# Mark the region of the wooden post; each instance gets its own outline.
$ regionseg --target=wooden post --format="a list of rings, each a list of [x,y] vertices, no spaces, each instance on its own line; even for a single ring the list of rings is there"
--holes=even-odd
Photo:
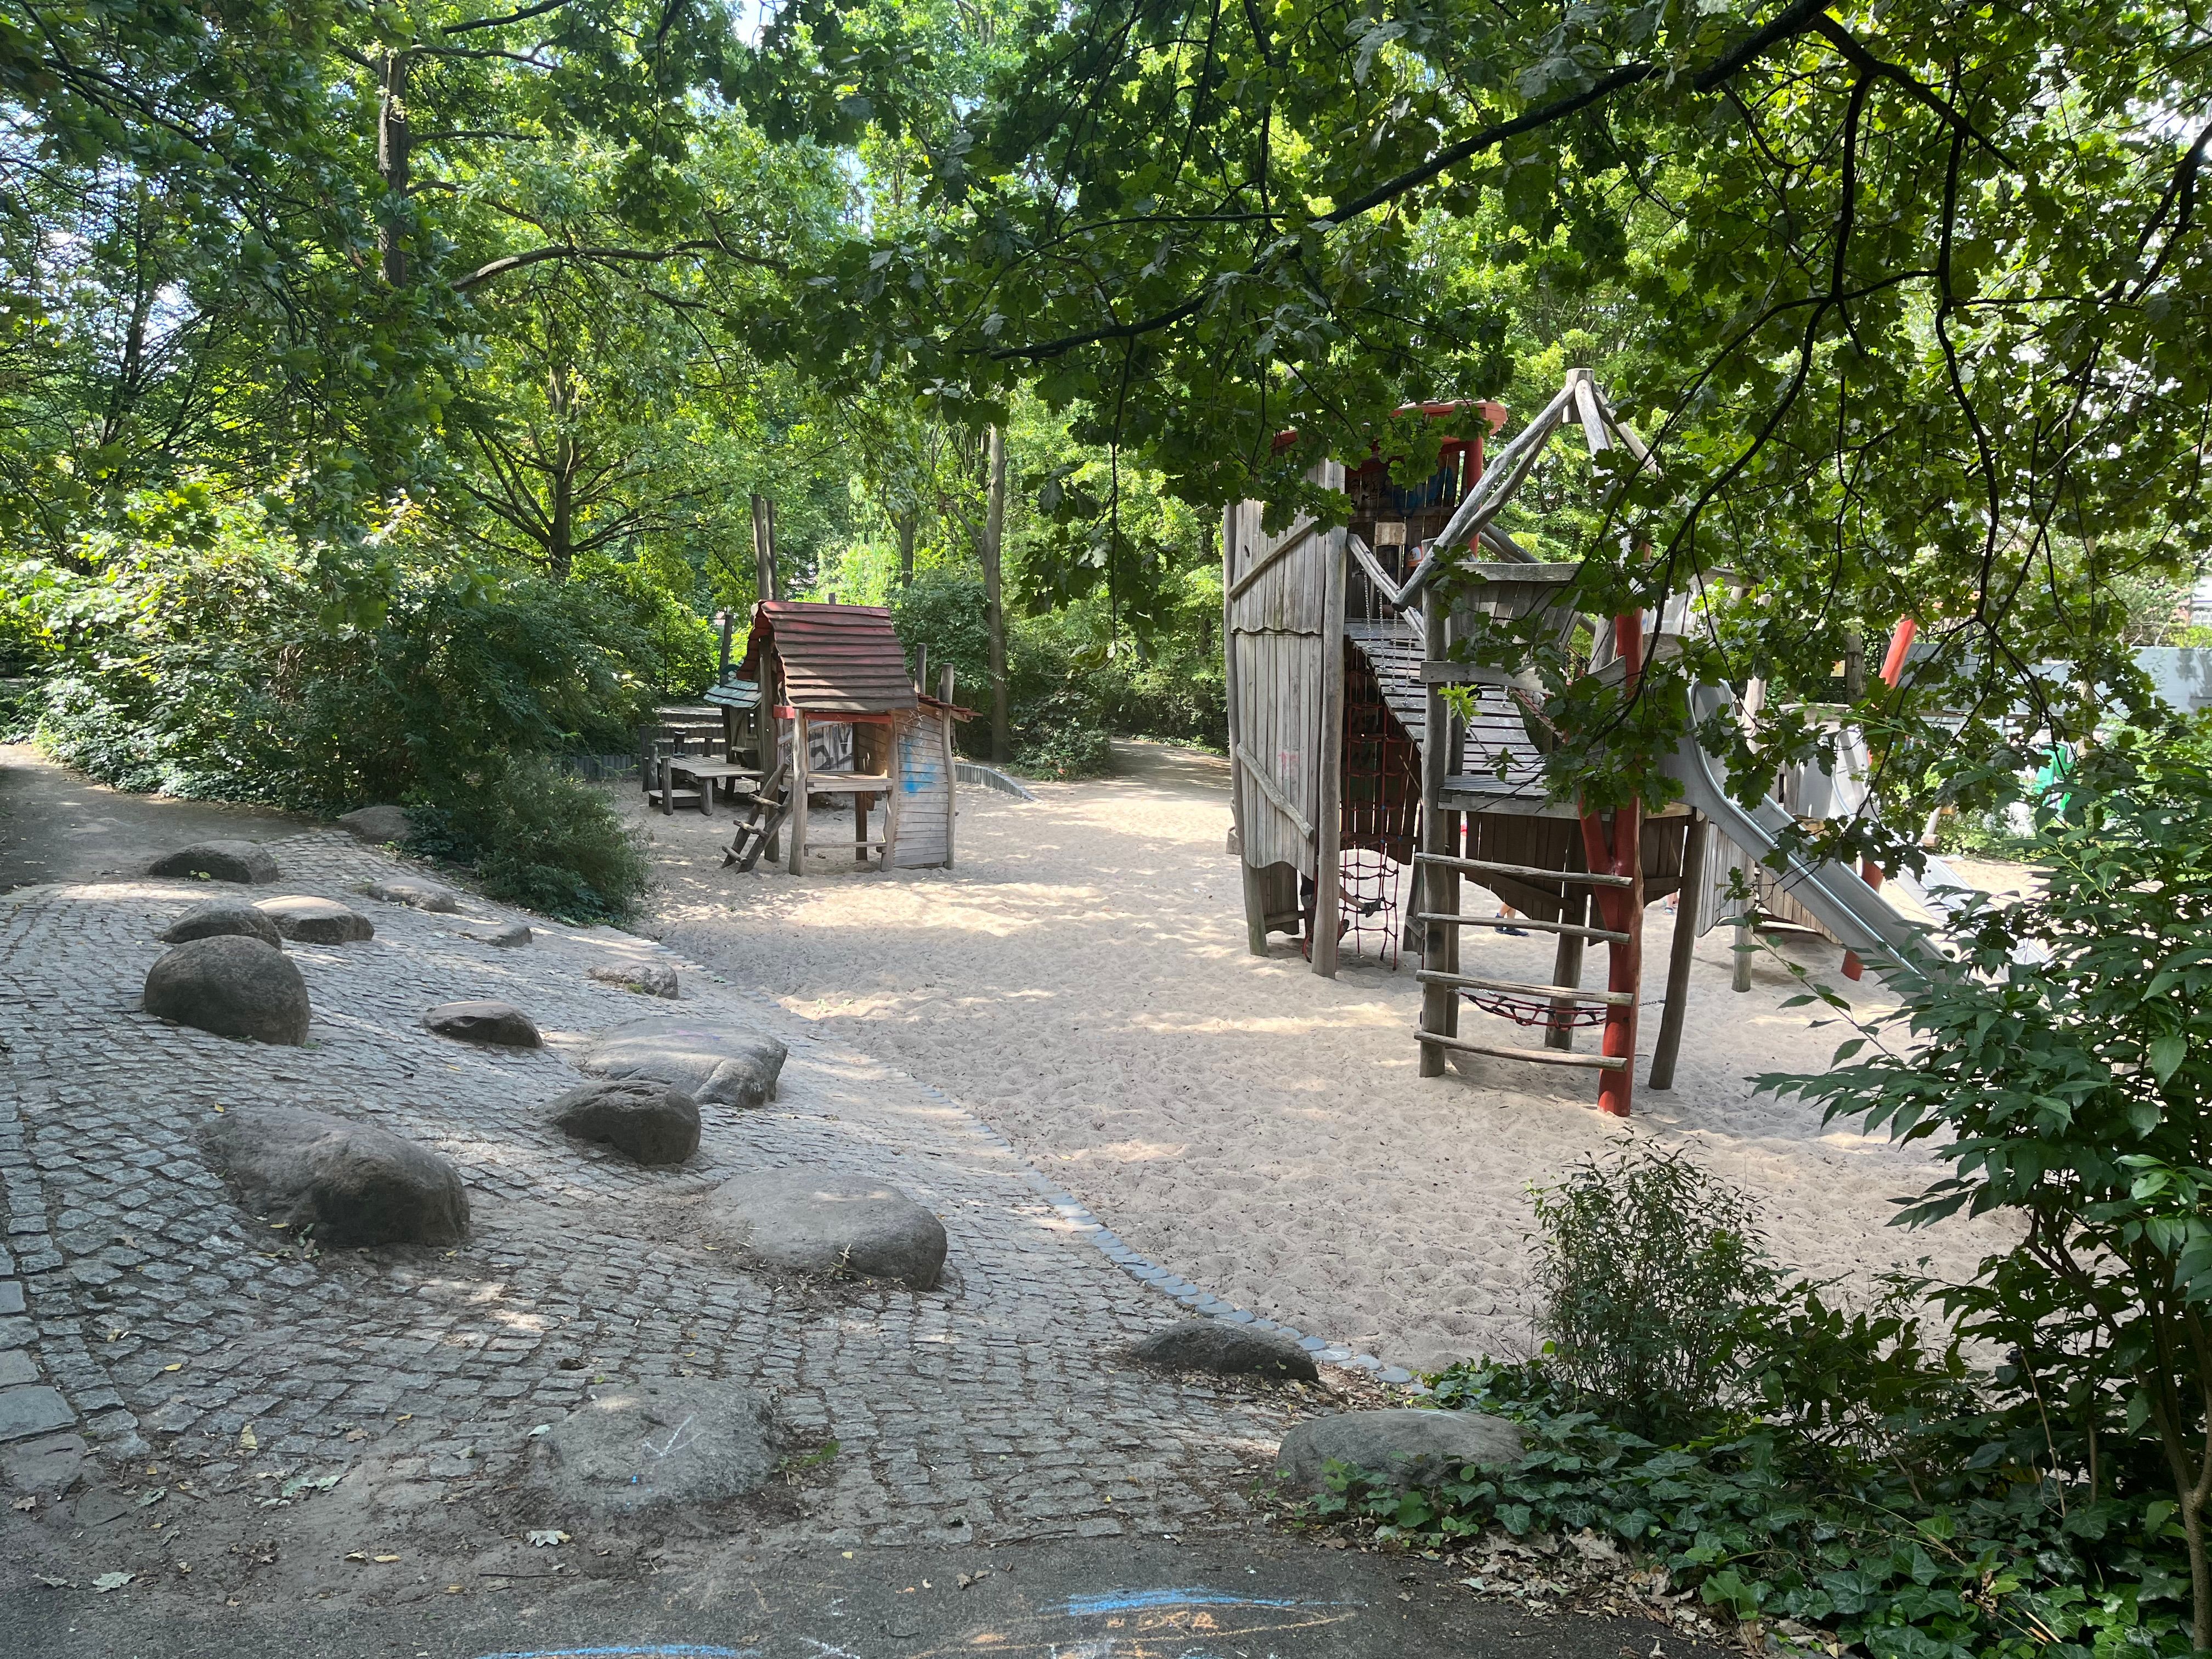
[[[1583,971],[1586,939],[1581,936],[1561,933],[1557,943],[1553,984],[1567,988],[1579,988]],[[1579,1004],[1559,1000],[1553,1004],[1555,1018],[1546,1031],[1545,1045],[1553,1048],[1571,1052],[1573,1046],[1573,1027],[1567,1021]],[[1588,891],[1579,887],[1569,887],[1562,897],[1559,919],[1568,925],[1587,925],[1589,909]]]
[[[1644,901],[1641,851],[1642,803],[1638,799],[1613,811],[1609,828],[1593,812],[1582,814],[1582,828],[1589,868],[1629,878],[1628,888],[1599,888],[1595,897],[1606,927],[1629,937],[1608,945],[1607,990],[1626,995],[1626,1001],[1607,1007],[1601,1043],[1601,1054],[1624,1060],[1620,1067],[1600,1073],[1599,1109],[1612,1115],[1626,1116],[1632,1113]],[[1615,619],[1613,637],[1623,664],[1625,692],[1632,697],[1640,680],[1643,653],[1642,613],[1631,611]]]
[[[1233,603],[1227,596],[1235,579],[1237,553],[1237,521],[1238,508],[1234,503],[1225,510],[1222,543],[1224,562],[1224,619],[1222,634],[1225,708],[1231,746],[1232,822],[1236,829],[1249,953],[1263,957],[1268,953],[1265,895],[1260,874],[1249,861],[1250,839],[1243,809],[1243,764],[1238,752],[1242,739],[1242,710],[1233,630],[1231,623]]]
[[[1696,936],[1698,890],[1702,885],[1709,829],[1705,817],[1693,811],[1686,835],[1680,887],[1678,893],[1662,1019],[1648,1080],[1650,1088],[1664,1091],[1672,1086],[1685,1019],[1687,992]]]
[[[906,793],[907,769],[898,758],[898,745],[905,732],[902,721],[918,721],[921,714],[891,714],[891,723],[882,729],[891,736],[891,758],[887,765],[892,787],[883,792],[883,873],[890,876],[898,847],[898,795]]]
[[[763,602],[781,599],[777,580],[772,501],[756,493],[750,498],[757,581],[757,597]]]
[[[1009,710],[1006,625],[1001,581],[1001,564],[1006,474],[1004,428],[994,425],[990,428],[988,454],[988,495],[981,555],[985,581],[988,662],[991,695],[990,716],[991,758],[994,763],[1004,764],[1010,756]]]
[[[1439,685],[1427,686],[1419,831],[1421,850],[1435,855],[1453,855],[1452,831],[1440,802],[1449,762],[1444,740],[1449,718]],[[1458,872],[1432,861],[1421,865],[1419,888],[1425,895],[1420,909],[1432,915],[1455,914],[1458,904]],[[1423,986],[1422,1033],[1449,1037],[1456,1034],[1456,988],[1431,981]],[[1443,661],[1447,649],[1447,611],[1443,599],[1431,592],[1422,604],[1425,661]],[[1424,965],[1443,963],[1448,957],[1450,927],[1433,920],[1423,925]],[[1423,1077],[1443,1075],[1446,1068],[1446,1050],[1434,1043],[1421,1044],[1419,1073]]]
[[[955,669],[949,664],[941,668],[939,700],[947,707],[941,716],[942,763],[945,768],[946,810],[945,868],[951,869],[954,863],[954,832],[957,822],[957,767],[953,738],[954,720],[950,708],[954,702]]]
[[[809,737],[807,719],[803,710],[794,709],[791,721],[791,781],[793,792],[788,822],[790,838],[787,867],[793,876],[802,875],[807,841]]]
[[[1324,559],[1322,683],[1315,848],[1316,862],[1316,901],[1311,941],[1311,969],[1317,975],[1334,977],[1339,967],[1339,938],[1341,914],[1340,890],[1341,797],[1345,713],[1344,621],[1348,541],[1346,532],[1333,532],[1334,551]]]

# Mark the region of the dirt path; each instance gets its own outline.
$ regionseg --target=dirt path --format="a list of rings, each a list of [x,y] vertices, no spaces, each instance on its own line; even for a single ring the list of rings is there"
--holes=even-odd
[[[253,806],[188,800],[115,791],[46,757],[29,744],[0,744],[0,892],[39,882],[94,880],[125,873],[158,851],[216,837],[264,840],[294,834],[313,820]]]

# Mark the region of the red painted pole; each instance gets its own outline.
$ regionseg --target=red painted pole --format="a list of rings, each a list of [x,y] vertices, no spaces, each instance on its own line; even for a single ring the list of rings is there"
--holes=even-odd
[[[1607,1007],[1601,1054],[1621,1060],[1620,1067],[1600,1073],[1599,1108],[1610,1115],[1631,1115],[1640,982],[1644,884],[1640,847],[1643,807],[1639,799],[1614,811],[1609,830],[1595,812],[1581,814],[1586,861],[1590,871],[1628,877],[1630,886],[1596,888],[1596,908],[1607,928],[1627,934],[1626,940],[1608,945],[1607,991],[1628,994],[1626,1003]],[[1643,653],[1643,623],[1640,611],[1632,611],[1615,618],[1614,636],[1624,665],[1624,690],[1632,696],[1640,681]]]
[[[1899,684],[1911,645],[1917,634],[1917,620],[1910,617],[1901,617],[1896,625],[1880,672],[1880,679],[1893,690]],[[1863,964],[1855,951],[1846,951],[1842,969],[1846,979],[1857,982],[1863,975]],[[1880,890],[1886,875],[1880,866],[1869,860],[1862,861],[1861,876],[1874,889]]]

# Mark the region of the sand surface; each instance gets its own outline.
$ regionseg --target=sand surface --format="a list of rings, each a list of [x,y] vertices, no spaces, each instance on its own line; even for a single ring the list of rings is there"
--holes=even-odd
[[[1152,1259],[1243,1306],[1418,1369],[1473,1353],[1517,1352],[1529,1340],[1528,1189],[1628,1134],[1680,1146],[1760,1199],[1773,1255],[1808,1272],[1863,1274],[1929,1257],[1940,1271],[1961,1271],[2000,1240],[1990,1227],[1954,1224],[1910,1235],[1887,1225],[1894,1199],[1919,1189],[1933,1170],[1920,1155],[1820,1123],[1815,1109],[1754,1091],[1758,1073],[1820,1069],[1845,1031],[1814,1030],[1814,1011],[1781,1006],[1799,988],[1791,962],[1834,981],[1840,952],[1820,939],[1790,935],[1757,963],[1752,992],[1731,993],[1729,933],[1700,940],[1676,1085],[1664,1094],[1638,1085],[1637,1115],[1626,1123],[1595,1111],[1594,1074],[1470,1058],[1442,1079],[1417,1076],[1415,965],[1349,960],[1335,981],[1313,975],[1291,942],[1278,938],[1266,959],[1247,952],[1224,761],[1184,750],[1126,744],[1123,775],[1096,783],[1036,786],[1036,803],[963,788],[955,870],[854,873],[848,854],[818,861],[805,878],[720,867],[731,817],[645,811],[634,787],[621,792],[625,809],[652,837],[661,884],[647,931],[960,1100]],[[1470,935],[1465,962],[1520,981],[1549,980],[1551,940]],[[1642,1055],[1654,1041],[1673,917],[1659,906],[1649,911]],[[1525,1044],[1527,1033],[1468,1010],[1462,1033]],[[849,813],[819,812],[816,836],[851,833]],[[1584,983],[1602,983],[1602,949],[1593,949]]]

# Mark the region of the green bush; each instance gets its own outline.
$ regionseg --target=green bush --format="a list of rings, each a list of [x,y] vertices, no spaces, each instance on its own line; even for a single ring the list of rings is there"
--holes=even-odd
[[[1681,1155],[1637,1142],[1604,1161],[1587,1157],[1559,1184],[1532,1194],[1540,1237],[1535,1276],[1544,1298],[1541,1319],[1554,1376],[1622,1425],[1641,1433],[1691,1432],[1743,1402],[1747,1380],[1735,1367],[1747,1313],[1772,1301],[1780,1276],[1760,1247],[1749,1199]]]
[[[712,671],[713,635],[631,566],[597,566],[569,583],[447,562],[436,548],[335,549],[303,544],[277,533],[254,504],[216,502],[203,490],[185,502],[151,502],[122,527],[85,536],[67,561],[23,560],[0,569],[2,629],[38,677],[14,716],[53,755],[120,787],[203,798],[256,799],[320,813],[400,799],[450,814],[467,856],[505,896],[562,915],[617,915],[641,891],[642,867],[595,796],[556,780],[533,757],[627,751],[635,723],[671,680],[687,690]]]
[[[1827,1115],[1926,1146],[1951,1170],[1900,1214],[1908,1225],[1962,1212],[2001,1217],[2016,1243],[1942,1293],[1966,1335],[2009,1356],[1988,1382],[1994,1401],[2038,1423],[2043,1443],[2034,1462],[2092,1505],[2110,1495],[2150,1504],[2155,1529],[2185,1545],[2194,1583],[2194,1644],[2212,1649],[2212,1553],[2206,1537],[2212,1491],[2212,744],[2201,727],[2123,733],[2051,785],[2037,816],[2041,890],[2013,903],[1979,905],[1953,922],[1947,939],[1957,959],[1904,989],[1896,1007],[1863,1020],[1826,1074],[1762,1079],[1822,1103]]]
[[[567,775],[544,757],[522,756],[493,763],[465,778],[443,800],[418,802],[410,807],[413,824],[407,851],[473,868],[489,896],[573,922],[623,921],[630,916],[650,884],[650,863],[635,835],[625,827],[605,791]]]
[[[1112,769],[1110,735],[1098,727],[1071,722],[1048,726],[1042,738],[1022,747],[1014,761],[1020,771],[1065,781],[1109,775]]]

